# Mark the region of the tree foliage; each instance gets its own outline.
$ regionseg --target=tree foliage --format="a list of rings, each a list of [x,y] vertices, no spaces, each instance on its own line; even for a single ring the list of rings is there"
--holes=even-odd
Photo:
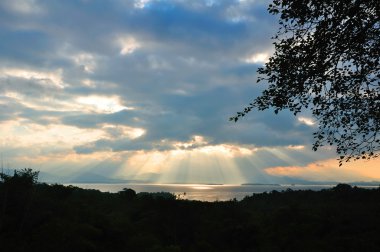
[[[0,172],[0,182],[4,183],[6,185],[13,185],[13,184],[19,187],[22,185],[25,187],[31,187],[37,183],[38,179],[39,171],[34,171],[30,168],[23,168],[25,169],[18,170],[14,170],[14,175],[12,176],[6,174],[2,172]]]
[[[328,1],[310,0],[274,0],[268,9],[270,13],[280,15],[279,23],[280,27],[274,38],[275,53],[263,67],[258,69],[260,76],[257,82],[265,82],[269,84],[268,88],[242,111],[230,119],[236,122],[239,118],[244,116],[253,109],[263,110],[273,107],[276,113],[284,109],[288,109],[296,115],[303,109],[310,109],[319,124],[318,130],[314,133],[315,141],[312,149],[316,150],[323,145],[337,145],[337,152],[340,156],[340,162],[358,158],[368,159],[379,156],[380,144],[380,88],[379,84],[380,74],[380,0],[332,0]]]

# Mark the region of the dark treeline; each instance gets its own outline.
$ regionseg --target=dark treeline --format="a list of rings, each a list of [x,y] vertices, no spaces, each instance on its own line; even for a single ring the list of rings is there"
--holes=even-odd
[[[380,246],[380,189],[363,189],[341,184],[331,189],[319,191],[286,191],[255,194],[240,201],[214,202],[206,202],[179,200],[170,193],[136,193],[129,188],[117,193],[105,193],[95,190],[87,190],[75,187],[55,184],[51,185],[37,182],[38,173],[28,169],[16,171],[12,176],[1,174],[0,191],[0,251],[164,251],[329,251],[377,251]]]

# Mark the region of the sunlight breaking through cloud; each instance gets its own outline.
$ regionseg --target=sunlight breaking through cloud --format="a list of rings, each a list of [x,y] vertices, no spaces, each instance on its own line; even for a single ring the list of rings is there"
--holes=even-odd
[[[24,121],[10,121],[0,124],[0,141],[7,143],[12,143],[13,146],[26,147],[32,145],[35,149],[39,146],[47,147],[51,145],[59,145],[60,147],[64,146],[68,148],[76,145],[90,141],[94,141],[101,138],[104,134],[104,131],[97,129],[81,129],[76,127],[57,124],[51,124],[46,126],[34,123],[28,123]]]
[[[257,79],[257,68],[266,62],[274,50],[270,37],[278,27],[277,17],[267,14],[267,2],[253,0],[231,1],[203,0],[199,1],[113,0],[44,1],[36,0],[0,0],[0,10],[2,38],[0,44],[0,140],[1,150],[15,166],[34,168],[60,175],[81,176],[91,173],[114,178],[157,182],[218,183],[271,182],[275,177],[263,171],[270,167],[304,167],[316,161],[335,157],[335,147],[323,146],[317,153],[312,152],[312,131],[317,123],[307,112],[296,117],[286,111],[276,116],[268,111],[253,113],[234,125],[227,119],[262,92],[264,86],[252,85]]]
[[[120,97],[116,96],[106,96],[93,95],[89,96],[82,96],[77,98],[76,100],[79,104],[86,105],[86,108],[90,111],[98,113],[113,113],[118,112],[125,109],[130,110],[134,108],[132,108],[124,106],[121,104]]]
[[[183,148],[198,147],[204,145],[206,145],[208,142],[205,140],[203,136],[201,136],[195,135],[190,141],[186,142],[177,142],[173,144],[175,148],[176,147],[179,148]]]
[[[103,131],[104,129],[110,137],[112,139],[116,139],[126,137],[131,139],[135,139],[140,137],[144,135],[146,132],[147,131],[141,128],[134,128],[122,125],[118,125],[104,124],[102,127]]]
[[[2,68],[4,69],[0,69],[0,78],[8,78],[10,77],[26,79],[31,80],[35,80],[42,85],[53,86],[63,89],[66,85],[63,81],[62,78],[62,69],[58,69],[54,71],[40,71],[27,69],[15,68]]]
[[[301,123],[305,124],[309,126],[313,126],[315,123],[312,118],[304,117],[298,117],[298,121]]]
[[[267,62],[269,58],[269,55],[266,53],[256,53],[258,54],[253,54],[250,56],[244,59],[246,63],[255,64],[263,64]]]
[[[157,151],[143,152],[136,152],[121,166],[117,176],[130,179],[145,180],[149,180],[156,183],[210,183],[233,184],[238,184],[245,181],[240,172],[240,170],[234,159],[236,155],[249,155],[253,152],[237,147],[227,146],[202,147],[186,150],[173,150],[162,152]]]
[[[287,149],[296,150],[302,150],[306,147],[303,145],[290,145],[286,147]]]

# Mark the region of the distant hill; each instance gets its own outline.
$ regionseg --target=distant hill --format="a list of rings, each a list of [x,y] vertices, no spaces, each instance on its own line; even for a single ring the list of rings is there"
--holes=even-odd
[[[93,173],[91,173],[87,172],[89,173],[84,173],[72,178],[68,179],[67,182],[74,183],[107,183],[111,184],[114,183],[144,183],[148,181],[143,180],[132,180],[120,179],[110,178],[99,174]]]
[[[270,184],[287,184],[308,185],[336,185],[342,183],[342,182],[343,181],[318,181],[308,180],[297,178],[285,176],[281,177],[273,176],[271,176],[271,181],[273,181],[273,183],[267,183]],[[358,181],[346,182],[347,181],[343,182],[344,183],[349,184],[353,186],[378,186],[380,185],[380,181]],[[244,183],[247,184],[259,184],[257,183]]]
[[[120,179],[110,178],[97,173],[88,172],[73,176],[64,177],[51,174],[52,173],[44,172],[40,172],[39,175],[39,182],[52,183],[95,183],[93,184],[99,183],[103,184],[124,183],[147,183],[150,181],[142,180],[132,180]]]

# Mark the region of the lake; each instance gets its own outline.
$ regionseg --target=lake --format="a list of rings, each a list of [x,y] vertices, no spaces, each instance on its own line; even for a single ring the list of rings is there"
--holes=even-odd
[[[204,184],[124,184],[95,184],[85,183],[81,184],[77,183],[65,184],[66,185],[71,185],[86,189],[95,189],[104,192],[110,192],[114,193],[120,191],[124,188],[130,188],[137,192],[169,192],[175,194],[178,198],[191,200],[210,201],[225,201],[235,199],[240,200],[255,193],[269,192],[275,190],[280,191],[289,189],[296,190],[318,190],[331,188],[334,185],[259,185],[255,184],[251,185],[226,185]]]

